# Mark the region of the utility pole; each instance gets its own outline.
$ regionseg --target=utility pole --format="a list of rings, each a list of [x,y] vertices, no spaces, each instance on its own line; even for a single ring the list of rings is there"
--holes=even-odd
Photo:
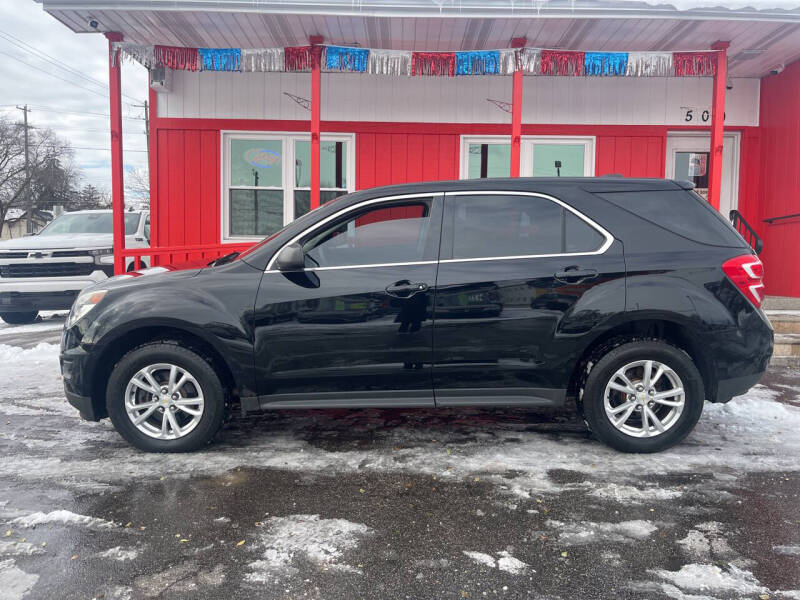
[[[32,198],[30,192],[29,147],[28,112],[31,112],[26,103],[23,107],[17,106],[16,108],[22,111],[24,115],[24,141],[25,163],[25,195],[27,215],[26,222],[26,229],[28,234],[34,233],[33,229]]]
[[[150,163],[149,126],[149,104],[147,100],[144,100],[143,104],[139,105],[131,105],[135,108],[143,108],[144,112],[145,127],[146,143],[147,154],[148,160],[148,167]]]

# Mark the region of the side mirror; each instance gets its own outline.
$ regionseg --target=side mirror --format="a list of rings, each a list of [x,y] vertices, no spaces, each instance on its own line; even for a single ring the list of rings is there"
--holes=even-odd
[[[292,243],[281,250],[276,258],[275,265],[277,269],[284,272],[303,271],[305,268],[305,256],[302,248],[299,243]]]

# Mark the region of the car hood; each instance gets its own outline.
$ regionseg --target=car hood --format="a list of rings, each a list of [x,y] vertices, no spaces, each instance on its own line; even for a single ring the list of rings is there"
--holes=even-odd
[[[38,235],[29,236],[7,240],[0,243],[0,249],[5,250],[15,249],[13,250],[28,249],[34,250],[51,249],[72,249],[83,248],[112,247],[113,241],[113,234],[92,234],[84,233],[82,234]]]

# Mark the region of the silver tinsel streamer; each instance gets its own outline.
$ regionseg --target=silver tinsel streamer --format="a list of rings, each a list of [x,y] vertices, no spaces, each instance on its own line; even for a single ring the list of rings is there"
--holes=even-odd
[[[283,48],[259,48],[257,49],[242,49],[241,70],[251,72],[281,72],[285,70],[284,59],[284,52]]]
[[[367,72],[371,74],[390,75],[402,75],[411,76],[412,53],[410,51],[378,50],[370,49],[370,51],[367,68]]]
[[[120,50],[119,55],[139,63],[148,69],[155,65],[154,46],[150,45],[143,45],[124,42],[112,42],[112,60],[115,61],[118,54],[116,50]],[[116,62],[113,63],[116,67]]]
[[[518,54],[520,63],[523,73],[531,75],[541,75],[541,52],[539,49],[531,48],[520,48]]]
[[[517,51],[513,49],[504,49],[499,51],[499,74],[504,75],[508,75],[513,74],[517,67]]]
[[[670,77],[674,75],[673,62],[673,55],[669,52],[653,53],[655,52],[629,52],[627,66],[625,75],[632,77]]]

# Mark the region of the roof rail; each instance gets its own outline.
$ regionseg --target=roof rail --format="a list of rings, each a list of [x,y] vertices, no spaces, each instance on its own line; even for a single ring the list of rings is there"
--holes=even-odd
[[[685,190],[694,190],[696,186],[695,183],[689,181],[683,180],[673,180],[673,182],[677,184],[680,187]]]

